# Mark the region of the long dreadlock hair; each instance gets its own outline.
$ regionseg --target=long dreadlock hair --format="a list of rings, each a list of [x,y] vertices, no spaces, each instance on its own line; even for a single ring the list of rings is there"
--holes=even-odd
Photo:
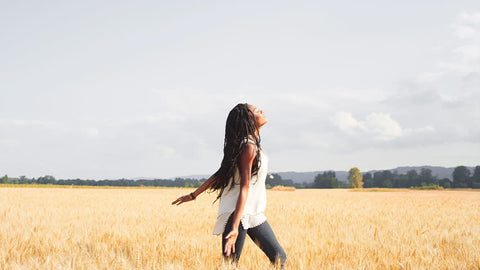
[[[253,137],[257,147],[257,153],[252,165],[252,176],[257,174],[260,164],[260,137],[256,135],[258,131],[255,119],[252,112],[248,107],[248,103],[236,105],[230,112],[227,118],[225,130],[224,149],[224,156],[219,169],[214,175],[215,181],[211,188],[212,191],[220,191],[215,201],[220,198],[224,190],[230,185],[230,189],[235,185],[234,176],[239,164],[238,158],[245,144],[245,139]]]

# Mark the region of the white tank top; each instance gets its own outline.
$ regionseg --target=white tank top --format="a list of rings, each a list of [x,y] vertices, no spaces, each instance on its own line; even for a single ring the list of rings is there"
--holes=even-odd
[[[247,198],[241,218],[241,225],[245,229],[251,228],[260,225],[267,220],[266,216],[264,214],[266,203],[266,191],[265,182],[268,170],[268,158],[264,152],[260,149],[260,166],[257,174],[251,177]],[[230,186],[226,187],[221,196],[218,211],[218,216],[212,233],[216,235],[223,233],[227,222],[232,212],[234,212],[240,191],[240,175],[237,167],[234,178],[235,182],[234,186],[230,190]],[[245,142],[254,143],[251,139],[246,139]]]

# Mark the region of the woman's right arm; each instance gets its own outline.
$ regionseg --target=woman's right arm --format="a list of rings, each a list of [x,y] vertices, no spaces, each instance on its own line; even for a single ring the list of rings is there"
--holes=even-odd
[[[191,194],[185,195],[179,198],[172,202],[172,205],[179,205],[182,203],[187,202],[193,200],[199,195],[206,190],[212,187],[216,180],[215,176],[212,176],[198,188],[193,192]],[[192,196],[193,194],[193,198]]]

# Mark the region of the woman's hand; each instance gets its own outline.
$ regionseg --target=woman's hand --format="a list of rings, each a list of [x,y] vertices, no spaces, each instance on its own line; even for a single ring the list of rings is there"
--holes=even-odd
[[[180,197],[174,201],[173,200],[172,205],[180,205],[182,203],[194,200],[193,196],[190,194]]]
[[[238,234],[238,230],[232,229],[228,235],[224,238],[228,240],[227,241],[225,245],[225,249],[224,252],[227,257],[231,255],[233,253],[235,253],[235,245]]]

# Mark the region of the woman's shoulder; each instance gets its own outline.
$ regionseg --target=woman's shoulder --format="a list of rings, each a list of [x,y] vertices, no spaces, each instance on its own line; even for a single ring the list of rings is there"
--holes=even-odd
[[[253,139],[246,137],[242,140],[242,144],[251,144],[256,145],[255,141]]]
[[[245,143],[245,144],[242,149],[240,155],[241,158],[245,158],[249,159],[255,157],[257,152],[257,147],[255,144],[249,143]]]

